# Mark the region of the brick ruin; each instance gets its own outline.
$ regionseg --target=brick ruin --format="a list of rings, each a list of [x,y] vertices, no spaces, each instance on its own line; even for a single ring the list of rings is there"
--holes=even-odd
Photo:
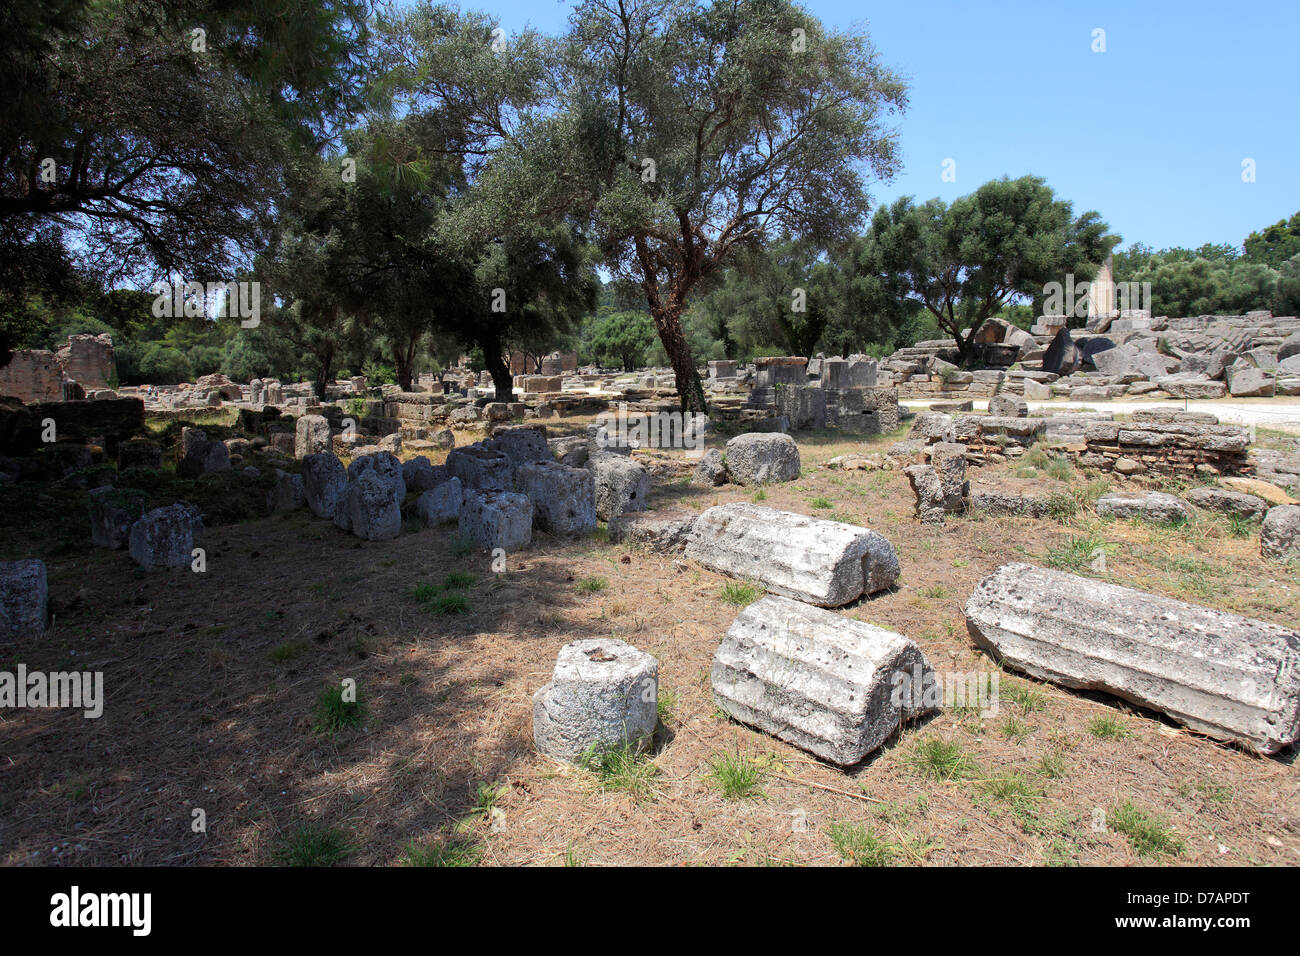
[[[1138,411],[1130,422],[1096,422],[1086,426],[1082,442],[1070,446],[1078,465],[1126,475],[1152,473],[1170,476],[1250,474],[1254,467],[1247,454],[1250,440],[1247,428],[1218,424],[1214,416],[1203,413]]]

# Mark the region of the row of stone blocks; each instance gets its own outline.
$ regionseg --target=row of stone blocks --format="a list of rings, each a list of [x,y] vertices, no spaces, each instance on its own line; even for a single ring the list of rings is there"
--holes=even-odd
[[[856,764],[885,742],[904,721],[938,707],[937,679],[922,651],[904,636],[815,606],[847,603],[898,575],[892,547],[871,541],[874,532],[778,511],[742,503],[715,507],[696,517],[687,511],[627,515],[610,524],[611,540],[641,541],[661,550],[683,550],[709,568],[757,581],[773,592],[738,615],[715,655],[711,675],[715,701],[723,712],[840,766]],[[1101,690],[1166,714],[1198,732],[1268,754],[1293,744],[1300,735],[1300,634],[1287,628],[1056,571],[1015,564],[1000,568],[977,586],[966,607],[967,624],[973,639],[1001,662],[1036,677],[1075,688]],[[534,697],[534,729],[539,749],[563,760],[622,745],[646,746],[653,732],[657,669],[654,659],[616,641],[571,644],[562,651],[555,679]],[[824,555],[814,545],[829,542]]]
[[[594,531],[598,519],[645,508],[649,494],[649,476],[645,469],[625,456],[597,453],[583,469],[556,462],[541,425],[501,429],[487,441],[451,450],[444,466],[433,467],[423,455],[404,464],[385,451],[356,458],[346,469],[332,453],[309,454],[303,460],[303,488],[307,506],[317,515],[332,520],[340,527],[370,540],[385,540],[401,533],[401,506],[408,490],[418,491],[417,512],[429,525],[458,520],[460,533],[483,548],[514,550],[530,543],[534,525],[554,535],[577,535]]]

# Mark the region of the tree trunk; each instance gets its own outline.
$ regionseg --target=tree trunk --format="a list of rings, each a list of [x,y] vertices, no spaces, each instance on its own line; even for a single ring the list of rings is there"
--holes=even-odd
[[[658,334],[673,367],[681,409],[685,413],[696,413],[707,414],[707,403],[700,378],[688,344],[684,336],[680,319],[682,308],[663,307],[652,311],[652,317]]]
[[[514,401],[513,392],[513,383],[509,367],[498,348],[483,346],[483,352],[485,365],[493,380],[495,391],[495,399],[499,402],[510,402]]]

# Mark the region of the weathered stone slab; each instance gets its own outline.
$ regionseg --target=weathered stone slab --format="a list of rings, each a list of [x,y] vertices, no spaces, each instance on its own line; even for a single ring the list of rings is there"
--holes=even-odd
[[[967,627],[975,642],[1019,671],[1072,688],[1104,691],[1164,713],[1198,732],[1272,753],[1296,741],[1300,733],[1300,633],[1286,628],[1103,582],[1024,564],[1006,564],[980,583],[966,605]]]
[[[1261,498],[1241,492],[1211,487],[1197,487],[1186,492],[1185,497],[1188,502],[1203,509],[1250,519],[1262,518],[1267,508],[1267,503]]]
[[[609,540],[613,543],[627,542],[644,545],[654,552],[667,553],[683,551],[697,516],[695,512],[680,508],[671,508],[650,511],[624,512],[610,519],[608,524]]]
[[[509,489],[513,483],[514,470],[511,460],[502,453],[479,444],[474,444],[453,449],[447,456],[446,467],[451,474],[459,478],[466,489],[471,488],[484,491]]]
[[[193,559],[194,533],[202,524],[197,508],[185,503],[178,503],[147,512],[132,525],[129,534],[129,554],[146,571],[160,567],[175,568],[189,566]]]
[[[698,484],[714,487],[725,484],[727,479],[727,469],[722,452],[715,448],[706,451],[698,463],[692,475],[692,482]]]
[[[1017,396],[1004,393],[999,393],[990,398],[988,404],[988,415],[996,417],[1024,418],[1028,416],[1028,406],[1025,400]]]
[[[695,520],[685,554],[705,567],[739,578],[757,581],[774,593],[824,607],[837,607],[892,586],[901,571],[894,546],[877,532],[860,527],[776,510],[740,501],[707,509]]]
[[[1155,522],[1191,519],[1192,512],[1185,502],[1175,496],[1160,492],[1113,492],[1102,496],[1096,501],[1095,510],[1099,516],[1117,518],[1135,518]]]
[[[453,476],[447,476],[444,480],[421,493],[417,501],[417,512],[429,527],[458,519],[463,503],[463,489],[460,480]]]
[[[649,473],[642,465],[625,456],[601,454],[588,463],[595,482],[595,506],[597,517],[608,522],[626,512],[642,511],[647,507],[651,488]]]
[[[508,492],[482,491],[475,489],[464,489],[462,506],[459,518],[459,533],[479,546],[490,550],[502,547],[507,551],[523,547],[530,543],[534,511],[533,505],[525,495]]]
[[[1280,505],[1269,509],[1265,516],[1261,531],[1261,552],[1264,557],[1277,560],[1287,560],[1300,559],[1300,506],[1290,505]]]
[[[902,722],[927,710],[925,686],[935,680],[927,658],[913,642],[894,632],[782,597],[768,596],[744,609],[733,623],[713,659],[711,681],[716,705],[741,723],[751,725],[839,766],[850,766],[861,761],[893,735]]]
[[[178,449],[177,473],[183,477],[195,478],[210,473],[230,470],[231,465],[228,448],[224,442],[210,439],[203,430],[188,426],[183,428]]]
[[[551,682],[538,689],[533,698],[533,727],[535,744],[541,752],[559,760],[578,762],[611,750],[645,750],[651,743],[657,723],[658,660],[616,638],[578,640],[560,648]]]
[[[309,455],[332,451],[330,422],[324,417],[319,415],[303,415],[296,420],[295,428],[294,457],[301,459]]]
[[[575,535],[588,533],[596,529],[595,483],[591,472],[586,469],[572,468],[553,461],[526,463],[516,473],[516,486],[533,504],[533,522],[543,530],[556,535]]]
[[[390,540],[397,537],[401,530],[401,496],[396,493],[393,482],[378,469],[372,467],[361,470],[357,476],[349,481],[343,506],[346,508],[346,528],[355,535],[366,540]]]
[[[0,563],[0,643],[40,637],[46,629],[48,594],[46,565],[36,558]]]
[[[342,462],[331,451],[308,455],[302,459],[301,472],[307,506],[318,517],[332,520],[347,487],[348,477]]]
[[[485,447],[505,455],[516,468],[524,463],[550,461],[553,457],[547,441],[547,428],[541,425],[522,425],[498,428],[490,439],[485,443]]]
[[[797,444],[790,436],[778,433],[749,433],[736,436],[727,442],[725,456],[728,479],[736,484],[745,485],[792,481],[799,477],[801,465]]]

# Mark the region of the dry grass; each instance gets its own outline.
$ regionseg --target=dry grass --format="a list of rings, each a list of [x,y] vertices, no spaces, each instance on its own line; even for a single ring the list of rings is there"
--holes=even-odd
[[[48,529],[84,525],[80,516],[17,528],[3,551],[46,556],[58,619],[39,646],[0,649],[6,667],[103,669],[108,704],[98,721],[61,711],[7,711],[0,715],[0,857],[6,864],[251,864],[301,855],[304,833],[329,835],[324,846],[345,865],[461,864],[1014,864],[1300,864],[1300,780],[1288,759],[1263,759],[1207,740],[1116,701],[1003,674],[1001,714],[951,708],[903,732],[862,766],[843,772],[717,714],[707,677],[712,654],[738,610],[722,596],[728,580],[680,560],[589,540],[563,541],[540,535],[497,576],[486,553],[456,557],[454,528],[422,530],[389,542],[365,543],[302,513],[208,529],[208,571],[137,574],[125,554],[60,546]],[[940,672],[993,670],[966,635],[961,606],[977,581],[1008,560],[1042,563],[1047,549],[1084,535],[1106,541],[1109,580],[1289,625],[1300,619],[1300,591],[1292,570],[1260,561],[1257,539],[1235,538],[1214,518],[1180,531],[1102,522],[1085,512],[1063,523],[1025,518],[958,518],[937,529],[912,521],[912,496],[902,472],[835,472],[818,464],[864,445],[825,435],[800,438],[806,473],[798,482],[766,488],[768,506],[825,516],[809,499],[831,501],[833,515],[878,529],[897,545],[904,572],[897,589],[840,611],[916,639]],[[616,635],[657,656],[672,706],[647,772],[625,768],[638,787],[621,789],[589,770],[556,765],[531,748],[531,697],[548,678],[559,646],[577,638]],[[365,702],[362,723],[324,735],[313,730],[322,691],[354,679]],[[432,614],[410,592],[455,572],[473,574],[464,614]],[[743,799],[729,799],[717,783],[719,754],[764,755],[762,783]],[[701,489],[660,481],[655,502],[699,508],[754,495],[745,488]],[[960,774],[929,774],[924,768],[943,757],[930,740],[945,741],[963,756]],[[1124,831],[1092,825],[1098,809],[1123,808]],[[1099,737],[1088,729],[1100,717],[1118,720],[1131,735]],[[192,832],[194,809],[206,812],[207,833]]]

